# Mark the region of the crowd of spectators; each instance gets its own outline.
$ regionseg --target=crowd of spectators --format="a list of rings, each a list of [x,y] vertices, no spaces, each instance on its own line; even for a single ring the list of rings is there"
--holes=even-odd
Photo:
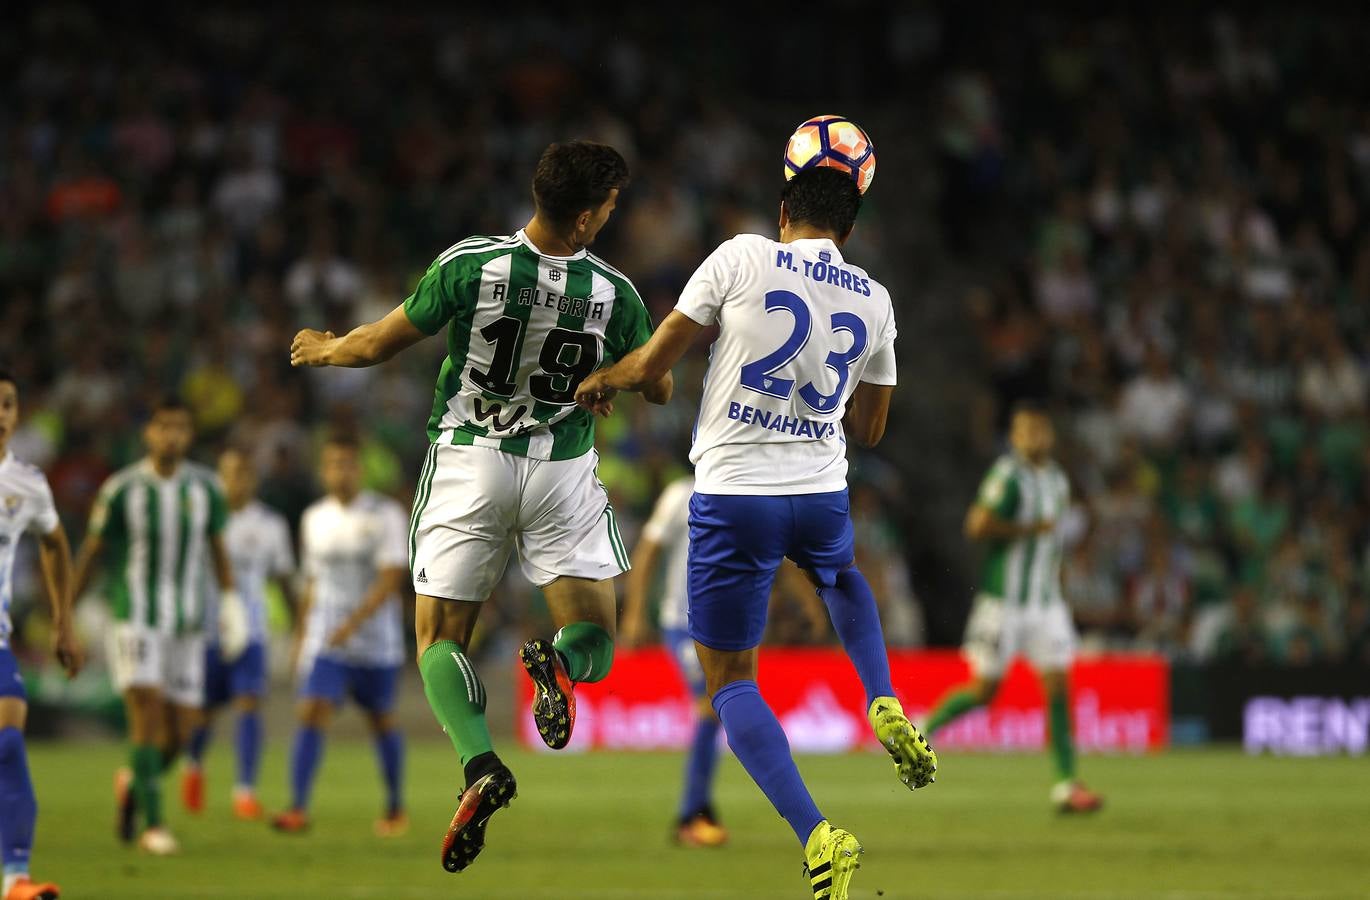
[[[1066,590],[1088,641],[1099,646],[1159,648],[1179,658],[1296,665],[1347,660],[1370,665],[1370,428],[1367,428],[1367,363],[1370,362],[1370,86],[1363,67],[1364,23],[1284,13],[1191,21],[1038,22],[1041,40],[1009,57],[955,72],[946,80],[944,117],[975,141],[945,142],[942,219],[954,249],[982,266],[963,296],[981,358],[978,410],[972,427],[983,452],[1015,398],[1049,398],[1062,436],[1062,456],[1089,515],[1064,563]],[[995,209],[997,226],[1012,231],[1007,253],[988,246],[1006,232],[979,230],[964,208]]]
[[[159,394],[178,392],[191,404],[198,430],[196,456],[207,463],[228,443],[250,450],[263,477],[262,497],[294,519],[315,496],[314,449],[327,430],[350,427],[362,433],[368,485],[408,501],[421,456],[443,340],[432,340],[377,369],[292,371],[287,363],[290,340],[300,326],[343,330],[381,316],[402,301],[432,259],[467,234],[507,234],[529,220],[532,165],[549,142],[576,136],[609,142],[627,157],[634,178],[595,250],[631,274],[658,322],[708,248],[738,232],[773,232],[784,137],[803,114],[732,103],[713,83],[748,61],[741,53],[708,57],[680,45],[678,28],[707,27],[703,14],[668,23],[625,11],[582,12],[573,23],[528,15],[329,11],[183,9],[158,25],[109,9],[53,3],[34,10],[0,41],[5,98],[0,103],[0,363],[20,381],[24,421],[11,446],[17,454],[47,470],[64,523],[77,540],[100,481],[141,454],[138,423]],[[682,473],[705,359],[703,345],[677,375],[677,401],[660,411],[626,400],[615,418],[600,425],[601,476],[610,487],[630,544],[662,484]],[[529,627],[539,614],[537,596],[514,578],[487,620]],[[20,598],[40,597],[34,565],[20,565]]]

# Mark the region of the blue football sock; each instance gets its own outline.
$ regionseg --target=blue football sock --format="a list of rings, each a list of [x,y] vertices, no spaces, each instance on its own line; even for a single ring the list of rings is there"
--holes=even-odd
[[[717,739],[720,723],[711,716],[702,715],[697,722],[686,763],[685,789],[680,806],[680,821],[685,821],[702,811],[711,804],[712,782],[718,756]]]
[[[235,738],[237,766],[236,787],[250,789],[255,787],[260,759],[262,735],[260,713],[255,710],[241,713],[238,720]]]
[[[831,620],[845,651],[851,660],[865,689],[867,708],[877,697],[894,695],[887,653],[875,598],[865,578],[854,566],[838,573],[834,587],[820,589],[819,593],[827,606]]]
[[[291,753],[291,774],[292,808],[303,811],[307,809],[313,782],[323,753],[324,735],[320,729],[308,726],[301,726],[297,731]]]
[[[402,734],[397,730],[392,729],[376,736],[375,746],[387,792],[387,816],[393,816],[402,810],[402,777],[404,750]]]
[[[5,875],[27,874],[37,812],[36,799],[28,768],[22,732],[13,726],[0,729],[0,838],[3,842],[3,864]]]
[[[200,766],[210,738],[210,730],[208,725],[202,725],[193,731],[186,747],[187,756],[191,764],[196,767]]]
[[[823,818],[805,785],[791,755],[788,741],[780,724],[761,696],[755,681],[741,680],[729,683],[715,693],[712,701],[728,737],[728,741],[739,761],[794,831],[801,845],[805,844],[813,829]]]

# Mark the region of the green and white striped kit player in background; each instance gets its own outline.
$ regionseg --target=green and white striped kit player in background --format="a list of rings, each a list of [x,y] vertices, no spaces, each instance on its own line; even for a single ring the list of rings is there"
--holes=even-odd
[[[116,781],[119,837],[131,842],[139,813],[146,827],[138,841],[141,849],[160,856],[178,851],[177,843],[162,824],[161,778],[202,721],[206,656],[205,599],[211,569],[221,589],[221,605],[236,603],[229,560],[222,542],[228,507],[211,469],[185,459],[193,442],[193,422],[188,408],[176,398],[165,398],[154,408],[143,432],[148,456],[112,475],[100,488],[76,565],[74,596],[81,596],[99,563],[106,573],[105,592],[117,621],[109,637],[110,675],[124,699],[132,747],[130,767],[119,771]]]
[[[536,214],[512,236],[467,238],[438,256],[406,301],[382,319],[341,336],[305,329],[292,342],[291,361],[294,366],[371,366],[447,327],[447,355],[439,373],[427,431],[430,443],[417,485],[409,535],[419,661],[428,700],[464,765],[465,785],[443,843],[442,866],[460,872],[481,852],[488,818],[515,796],[515,778],[494,753],[485,718],[485,689],[465,652],[482,604],[500,579],[515,546],[524,575],[543,590],[558,631],[553,639],[533,639],[523,646],[520,657],[535,685],[534,717],[544,741],[555,750],[567,746],[575,719],[574,683],[601,681],[612,666],[616,601],[611,579],[630,568],[606,490],[597,478],[593,414],[575,405],[575,390],[586,376],[646,343],[652,330],[649,314],[629,279],[587,249],[609,218],[629,174],[621,154],[606,145],[573,140],[546,148],[531,182]],[[666,403],[673,387],[669,373],[643,393],[651,403]]]
[[[1063,812],[1093,812],[1101,806],[1103,798],[1087,789],[1076,777],[1067,677],[1077,643],[1073,622],[1061,588],[1062,541],[1056,524],[1069,508],[1070,492],[1067,476],[1051,456],[1055,442],[1054,426],[1043,408],[1021,403],[1012,416],[1010,435],[1011,452],[999,458],[985,478],[965,522],[966,536],[987,546],[980,590],[966,627],[963,651],[974,673],[974,681],[944,695],[928,719],[925,730],[930,738],[951,720],[992,700],[1006,669],[1016,655],[1024,654],[1041,676],[1048,703],[1050,744],[1058,778],[1051,792],[1052,803]]]

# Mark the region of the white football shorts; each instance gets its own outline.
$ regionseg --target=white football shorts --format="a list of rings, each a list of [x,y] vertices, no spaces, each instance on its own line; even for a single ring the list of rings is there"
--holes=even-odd
[[[553,461],[532,459],[478,446],[435,444],[430,447],[411,519],[411,574],[415,593],[448,599],[483,602],[501,579],[511,551],[516,547],[524,576],[539,588],[563,576],[600,580],[617,576],[631,568],[607,492],[596,473],[598,454],[592,451],[574,459]]]
[[[199,708],[204,705],[206,643],[202,634],[168,634],[141,624],[120,621],[111,629],[109,639],[109,655],[111,676],[117,690],[121,693],[130,688],[140,687],[159,688],[166,700],[181,706]]]
[[[977,678],[1000,678],[1016,655],[1022,654],[1039,672],[1066,671],[1073,661],[1077,642],[1074,626],[1066,603],[1056,602],[1043,606],[1011,604],[989,594],[980,594],[976,598],[967,626],[962,650]]]

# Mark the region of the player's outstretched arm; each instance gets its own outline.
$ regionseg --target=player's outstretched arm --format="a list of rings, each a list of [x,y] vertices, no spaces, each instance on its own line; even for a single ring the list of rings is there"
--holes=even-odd
[[[51,607],[53,634],[53,651],[69,677],[75,677],[83,663],[83,651],[75,635],[72,610],[74,597],[73,590],[75,576],[69,541],[61,524],[39,538],[40,564]]]
[[[670,370],[679,361],[703,327],[678,311],[672,311],[648,341],[611,366],[593,373],[584,380],[576,391],[576,402],[596,412],[599,404],[612,397],[612,393],[619,390],[640,391],[649,402],[663,404],[669,400],[673,387]]]
[[[294,337],[291,348],[291,364],[296,367],[309,366],[367,367],[383,362],[428,336],[412,323],[402,305],[397,307],[380,320],[359,326],[340,338],[331,333],[304,328]]]
[[[627,650],[644,644],[647,634],[647,594],[656,574],[656,570],[661,557],[661,545],[657,541],[644,537],[639,540],[632,556],[631,567],[627,576],[623,610],[617,639],[617,643]]]

